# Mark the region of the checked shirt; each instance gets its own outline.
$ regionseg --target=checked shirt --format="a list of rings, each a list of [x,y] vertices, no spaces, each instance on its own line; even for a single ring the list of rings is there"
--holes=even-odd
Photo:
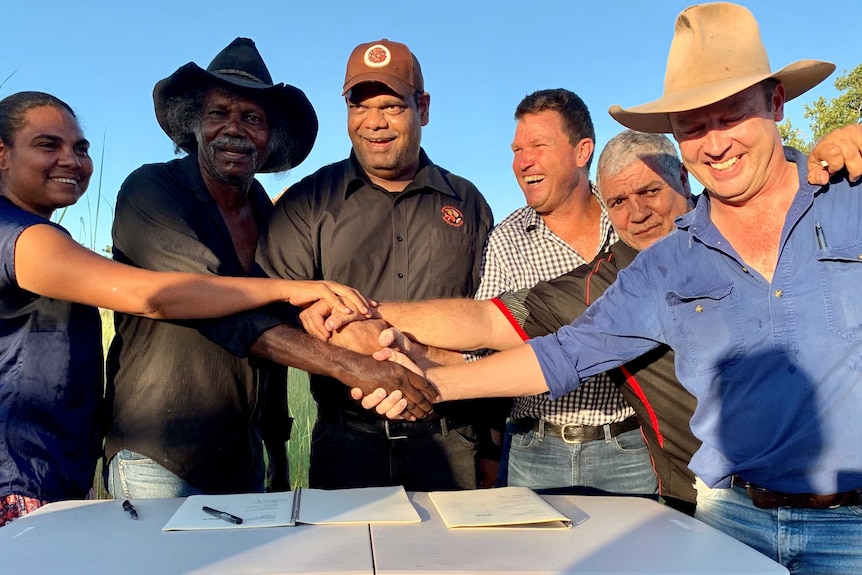
[[[491,299],[503,293],[530,288],[542,281],[551,280],[589,262],[596,254],[587,254],[587,260],[548,228],[538,213],[528,205],[515,211],[501,222],[490,234],[483,262],[481,281],[475,299]],[[635,414],[606,374],[600,374],[587,381],[576,390],[554,401],[547,394],[519,397],[514,400],[511,417],[542,419],[556,425],[572,424],[596,426],[622,421]],[[600,224],[601,239],[599,253],[618,240],[603,206]],[[591,183],[592,194],[599,198],[595,185]]]

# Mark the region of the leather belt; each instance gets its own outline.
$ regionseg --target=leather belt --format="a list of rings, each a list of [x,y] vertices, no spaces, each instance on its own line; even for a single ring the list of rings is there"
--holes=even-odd
[[[806,493],[786,493],[774,491],[754,485],[738,476],[733,476],[732,485],[745,489],[748,496],[756,507],[766,509],[773,509],[781,507],[788,507],[818,509],[825,509],[841,507],[862,505],[862,489],[852,490],[840,493],[822,495]]]
[[[566,424],[561,426],[553,424],[543,420],[527,418],[512,420],[520,429],[529,430],[560,438],[567,443],[580,443],[605,439],[605,427],[609,432],[609,437],[615,437],[626,432],[637,429],[641,426],[636,416],[632,416],[621,422],[608,424],[600,426],[591,426],[571,424]]]
[[[380,434],[391,440],[402,439],[440,434],[446,435],[449,430],[465,427],[468,423],[453,422],[445,417],[428,420],[408,421],[379,419],[344,410],[337,410],[333,412],[327,411],[321,411],[318,416],[320,420],[333,424],[340,425],[346,428],[366,433]]]

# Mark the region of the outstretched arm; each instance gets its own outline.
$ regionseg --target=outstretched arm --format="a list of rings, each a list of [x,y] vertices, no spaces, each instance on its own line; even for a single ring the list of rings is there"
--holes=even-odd
[[[414,340],[434,347],[453,350],[504,349],[520,344],[523,340],[504,315],[491,300],[453,299],[413,302],[384,302],[370,312],[373,317],[382,319]],[[330,312],[325,304],[311,306],[299,316],[308,332],[325,337],[352,321],[360,318],[354,313]]]
[[[426,379],[434,384],[440,393],[437,401],[445,401],[491,397],[514,397],[542,393],[548,391],[540,364],[530,345],[522,345],[492,355],[477,361],[456,365],[430,368],[424,372]],[[384,349],[374,355],[376,359],[394,362],[409,368],[419,374],[424,373],[403,353],[390,349]]]
[[[338,379],[351,388],[360,388],[366,395],[381,387],[388,394],[397,391],[402,394],[400,400],[412,419],[423,417],[434,410],[431,403],[437,396],[436,389],[421,377],[399,365],[376,362],[371,356],[363,355],[322,342],[297,329],[282,324],[265,331],[252,345],[249,351],[255,355],[283,365],[288,365],[314,373],[325,375]]]
[[[56,227],[46,224],[36,224],[22,231],[16,243],[15,267],[18,284],[24,289],[45,296],[157,319],[181,319],[217,317],[281,301],[301,306],[323,300],[334,309],[359,315],[368,312],[370,302],[355,290],[333,282],[320,282],[210,276],[180,272],[155,272],[118,263],[98,255],[81,246]]]

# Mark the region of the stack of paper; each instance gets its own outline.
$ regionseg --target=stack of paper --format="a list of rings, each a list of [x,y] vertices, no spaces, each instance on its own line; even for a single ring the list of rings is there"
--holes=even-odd
[[[503,487],[501,488],[459,491],[432,492],[428,495],[448,528],[503,528],[556,529],[571,528],[572,520],[562,514],[528,487]]]
[[[301,488],[293,492],[220,495],[196,495],[187,497],[161,531],[219,529],[239,529],[261,527],[294,526],[298,523],[315,524],[420,523],[420,517],[408,498],[402,486],[332,490],[310,489]],[[205,506],[242,520],[240,524],[203,511]]]

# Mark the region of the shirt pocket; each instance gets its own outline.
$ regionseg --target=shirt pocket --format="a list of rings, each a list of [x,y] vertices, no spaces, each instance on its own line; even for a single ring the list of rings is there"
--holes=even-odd
[[[733,282],[700,288],[694,286],[686,293],[668,292],[665,297],[671,317],[698,374],[710,373],[735,362],[742,356],[745,350],[741,312],[737,298],[733,291]]]
[[[439,289],[441,294],[435,297],[464,297],[472,294],[478,286],[474,284],[478,281],[479,265],[479,259],[476,253],[476,237],[448,227],[432,227],[431,232],[432,269],[437,270],[440,275]]]
[[[818,274],[821,284],[829,330],[845,339],[859,339],[862,335],[862,306],[858,298],[858,290],[862,282],[862,242],[856,242],[850,245],[819,250],[816,254]]]

